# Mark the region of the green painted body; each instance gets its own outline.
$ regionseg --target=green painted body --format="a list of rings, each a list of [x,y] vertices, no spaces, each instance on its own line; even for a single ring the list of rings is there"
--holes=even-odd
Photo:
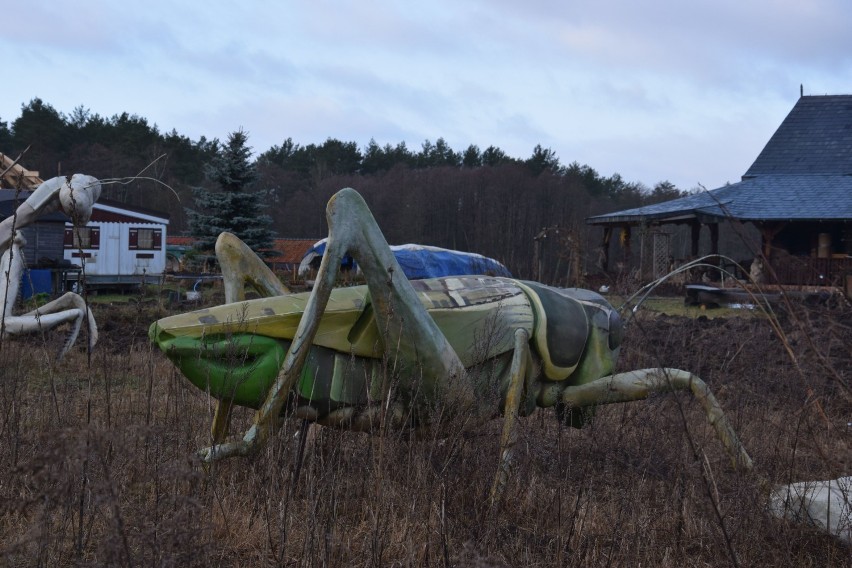
[[[552,288],[533,283],[501,278],[467,276],[411,281],[419,299],[477,383],[483,397],[494,392],[502,399],[507,389],[516,328],[529,332],[531,351],[542,372],[530,382],[522,414],[557,403],[564,387],[594,380],[613,372],[621,336],[621,323],[617,314],[601,296],[585,290]],[[165,318],[151,325],[149,336],[196,386],[218,399],[232,399],[235,404],[258,409],[277,376],[310,293],[302,293],[239,302]],[[289,406],[290,411],[324,424],[339,410],[364,408],[384,399],[390,379],[401,372],[409,376],[395,392],[401,401],[412,398],[417,369],[395,362],[393,346],[384,345],[366,286],[334,289]]]

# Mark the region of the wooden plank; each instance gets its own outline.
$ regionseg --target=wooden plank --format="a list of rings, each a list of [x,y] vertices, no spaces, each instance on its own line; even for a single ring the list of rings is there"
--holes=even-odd
[[[0,152],[0,174],[2,174],[2,180],[7,185],[13,188],[34,189],[38,187],[43,181],[39,176],[39,172],[28,170],[19,164],[12,158]]]

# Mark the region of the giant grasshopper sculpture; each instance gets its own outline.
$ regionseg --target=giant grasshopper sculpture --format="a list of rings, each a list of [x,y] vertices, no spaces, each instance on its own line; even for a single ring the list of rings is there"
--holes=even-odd
[[[98,338],[96,322],[84,299],[74,292],[68,292],[59,298],[22,315],[13,316],[13,309],[17,298],[25,264],[22,252],[24,241],[19,231],[34,222],[40,217],[55,211],[60,210],[73,220],[74,226],[83,226],[90,220],[93,206],[101,194],[101,184],[95,177],[75,173],[71,178],[57,177],[45,181],[18,207],[13,215],[0,222],[0,291],[3,301],[0,323],[3,335],[24,335],[48,330],[65,323],[71,323],[71,330],[56,359],[62,359],[77,339],[83,320],[87,322],[89,351],[93,348]]]
[[[562,290],[530,282],[480,276],[452,277],[418,281],[406,281],[364,200],[352,189],[343,189],[328,204],[329,242],[312,293],[290,294],[256,256],[232,235],[222,234],[216,247],[224,275],[227,305],[162,319],[151,326],[150,336],[189,379],[221,401],[213,425],[214,445],[201,452],[206,461],[251,453],[267,440],[289,398],[293,415],[323,424],[372,432],[388,421],[391,427],[416,429],[435,425],[435,406],[442,410],[438,423],[460,417],[472,427],[503,412],[505,422],[501,447],[504,463],[511,453],[517,416],[529,414],[537,407],[555,407],[567,421],[582,422],[582,413],[572,411],[603,404],[643,399],[653,392],[689,389],[698,398],[735,464],[749,468],[751,461],[712,394],[701,379],[688,372],[672,369],[648,369],[611,375],[619,349],[622,325],[618,314],[599,294],[579,289]],[[258,409],[254,424],[241,441],[225,442],[228,410],[232,403]],[[342,257],[348,252],[360,263],[367,286],[333,289]],[[380,373],[381,357],[395,358],[398,378],[395,396],[388,399],[388,387]],[[241,302],[246,281],[262,291],[266,298]]]
[[[212,427],[213,445],[198,452],[205,462],[254,453],[265,444],[283,416],[290,415],[323,425],[373,432],[388,428],[420,431],[430,428],[473,428],[503,413],[499,463],[490,495],[496,502],[509,475],[517,436],[518,416],[531,414],[537,407],[555,407],[561,420],[580,427],[588,410],[599,405],[641,400],[653,393],[686,390],[695,396],[736,468],[750,469],[753,463],[712,393],[700,378],[685,370],[656,368],[613,374],[622,334],[621,318],[602,296],[588,290],[551,288],[537,283],[481,276],[460,276],[418,281],[406,280],[365,202],[355,190],[345,188],[330,199],[327,209],[329,240],[312,292],[291,294],[240,239],[224,232],[215,247],[223,271],[226,305],[160,319],[150,327],[149,335],[190,381],[219,400]],[[257,409],[253,423],[242,439],[227,441],[229,413],[233,404]],[[348,253],[361,265],[367,285],[334,289],[343,256]],[[245,285],[249,284],[265,297],[245,301]],[[383,357],[393,360],[394,377],[383,372]]]

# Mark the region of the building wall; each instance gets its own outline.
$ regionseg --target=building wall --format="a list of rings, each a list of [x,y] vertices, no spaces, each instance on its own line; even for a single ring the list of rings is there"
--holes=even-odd
[[[83,249],[82,254],[87,275],[98,277],[122,277],[138,275],[159,275],[165,271],[166,261],[166,226],[162,224],[146,223],[130,223],[90,222],[87,227],[100,229],[99,240],[96,247]],[[131,229],[153,229],[161,231],[160,245],[158,250],[140,250],[131,248]],[[75,264],[80,264],[81,251],[67,246],[67,239],[63,257]]]
[[[64,257],[63,249],[64,223],[60,222],[38,223],[31,226],[24,228],[22,232],[26,242],[24,249],[24,258],[28,267],[50,267],[58,265]]]

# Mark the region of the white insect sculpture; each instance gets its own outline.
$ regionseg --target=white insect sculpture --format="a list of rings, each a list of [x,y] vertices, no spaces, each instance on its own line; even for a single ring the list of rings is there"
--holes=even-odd
[[[30,334],[49,330],[64,323],[71,323],[72,327],[67,339],[57,356],[58,360],[62,359],[77,339],[83,320],[87,319],[88,347],[90,351],[96,344],[98,337],[96,322],[84,299],[76,293],[68,292],[59,298],[22,315],[13,315],[13,308],[18,295],[25,265],[21,247],[25,242],[19,231],[44,215],[60,210],[70,217],[75,227],[84,226],[91,217],[93,206],[101,194],[101,184],[95,177],[75,173],[70,179],[63,176],[53,178],[43,182],[35,190],[16,210],[13,215],[0,222],[0,295],[3,301],[0,316],[0,336]]]

